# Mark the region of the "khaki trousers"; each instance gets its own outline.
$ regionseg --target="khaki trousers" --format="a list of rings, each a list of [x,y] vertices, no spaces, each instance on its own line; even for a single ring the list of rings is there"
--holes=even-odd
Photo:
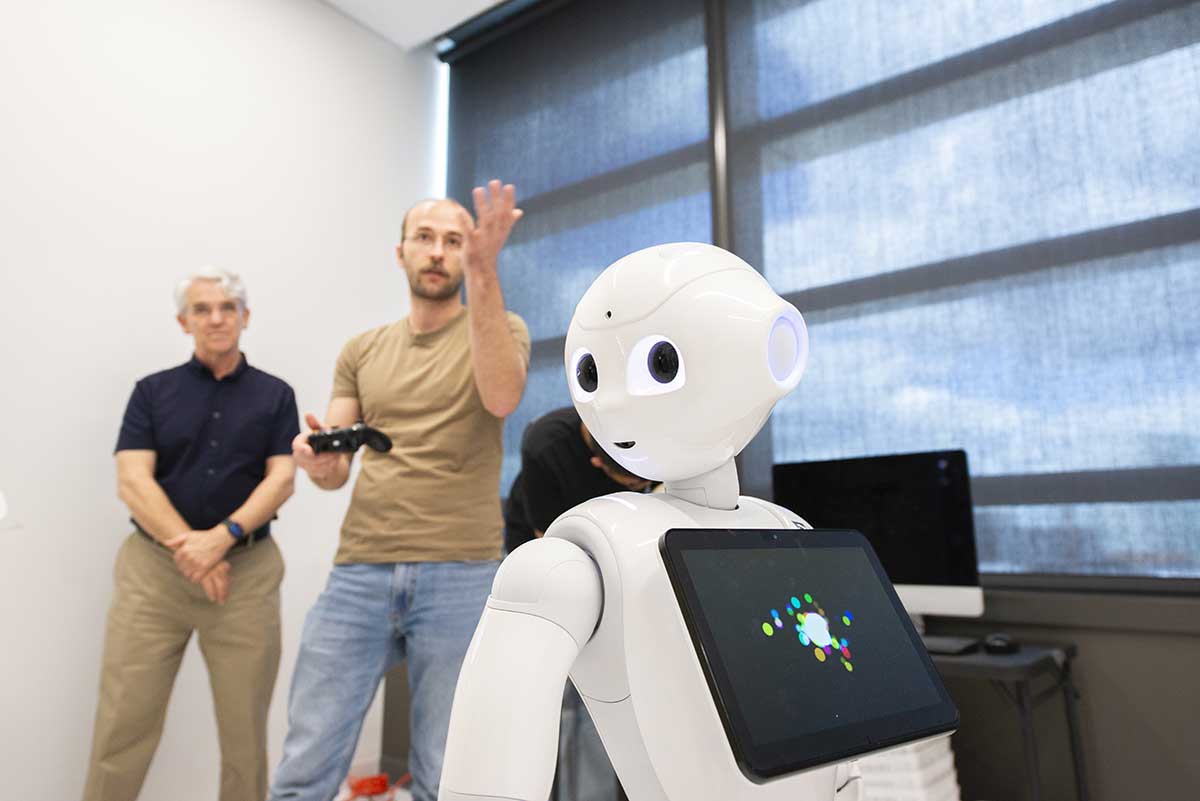
[[[213,695],[221,756],[220,801],[263,801],[267,789],[266,722],[280,656],[280,585],[284,571],[282,558],[272,538],[232,549],[226,557],[231,565],[230,593],[224,606],[209,602],[201,587],[180,575],[169,551],[135,532],[124,542],[116,561],[114,594],[108,616],[97,712],[84,801],[135,801],[162,733],[170,693],[186,646],[194,629],[207,666]]]

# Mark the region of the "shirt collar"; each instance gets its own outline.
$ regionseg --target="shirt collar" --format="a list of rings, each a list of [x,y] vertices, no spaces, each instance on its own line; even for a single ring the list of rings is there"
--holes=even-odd
[[[194,353],[187,364],[188,368],[203,376],[215,380],[212,371],[196,357]],[[238,379],[249,367],[247,360],[244,353],[240,353],[239,363],[232,372],[223,378],[222,381],[230,381]]]
[[[411,343],[417,346],[428,346],[445,336],[457,326],[467,319],[467,310],[464,305],[457,312],[453,318],[441,327],[433,330],[419,333],[413,332],[411,326],[411,317],[406,317],[401,321]]]

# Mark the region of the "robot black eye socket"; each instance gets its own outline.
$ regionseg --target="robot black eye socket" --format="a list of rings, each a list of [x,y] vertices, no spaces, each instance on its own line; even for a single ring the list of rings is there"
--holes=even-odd
[[[606,312],[606,318],[610,318],[612,317],[612,313],[610,309],[609,311]]]
[[[576,370],[576,376],[580,387],[586,392],[590,393],[596,391],[598,386],[598,372],[594,357],[590,353],[585,355],[579,361]]]
[[[650,374],[658,383],[667,384],[674,380],[679,370],[679,357],[675,348],[670,342],[662,341],[653,346],[648,355],[647,363]]]

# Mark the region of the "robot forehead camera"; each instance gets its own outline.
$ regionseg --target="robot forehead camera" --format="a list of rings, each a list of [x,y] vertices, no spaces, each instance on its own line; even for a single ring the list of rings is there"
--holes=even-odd
[[[574,404],[597,441],[618,463],[634,474],[657,480],[678,481],[702,475],[726,465],[755,436],[777,401],[797,386],[807,364],[808,338],[805,322],[796,308],[776,294],[758,272],[737,256],[715,246],[699,243],[677,243],[642,249],[615,262],[598,277],[578,305],[566,338],[565,365]]]

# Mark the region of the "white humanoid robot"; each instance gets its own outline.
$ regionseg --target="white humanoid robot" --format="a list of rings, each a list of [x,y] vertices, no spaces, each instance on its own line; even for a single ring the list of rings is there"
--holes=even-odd
[[[808,529],[808,525],[790,510],[739,493],[734,457],[761,428],[777,401],[797,386],[807,362],[808,332],[799,311],[775,293],[760,274],[736,256],[707,244],[681,243],[648,248],[620,259],[601,274],[578,304],[565,342],[566,373],[575,405],[595,440],[630,472],[665,482],[665,493],[645,495],[623,492],[590,500],[559,516],[542,538],[521,546],[504,560],[462,668],[451,717],[439,798],[443,801],[495,799],[545,800],[550,792],[555,765],[561,692],[568,674],[584,700],[630,801],[826,801],[859,799],[862,789],[848,764],[829,764],[761,781],[747,775],[736,761],[660,555],[660,537],[670,529]]]

